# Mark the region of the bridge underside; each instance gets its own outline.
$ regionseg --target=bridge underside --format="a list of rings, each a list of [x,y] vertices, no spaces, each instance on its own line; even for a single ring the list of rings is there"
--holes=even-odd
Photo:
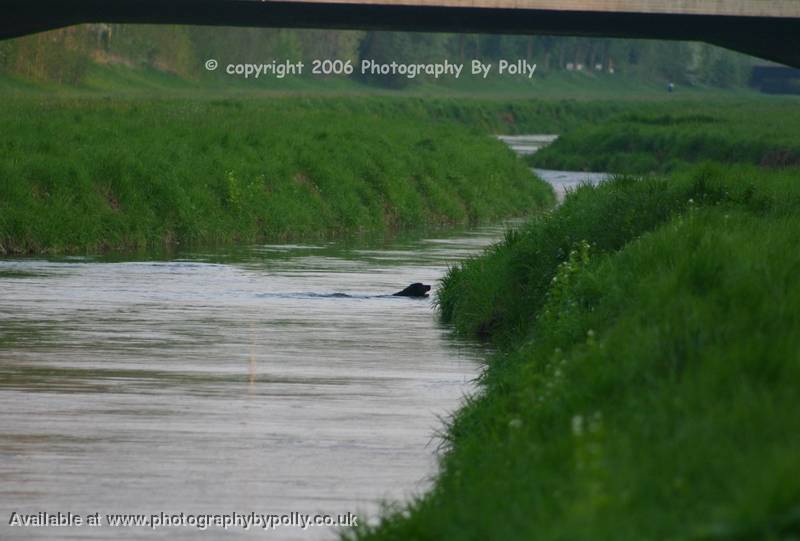
[[[451,2],[445,6],[423,1],[403,4],[370,0],[364,3],[333,1],[171,0],[8,0],[2,5],[4,13],[0,19],[0,39],[76,24],[94,22],[119,23],[152,23],[260,27],[363,29],[590,36],[703,41],[800,68],[800,17],[783,17],[564,10],[556,9],[527,9],[523,7],[462,7]]]

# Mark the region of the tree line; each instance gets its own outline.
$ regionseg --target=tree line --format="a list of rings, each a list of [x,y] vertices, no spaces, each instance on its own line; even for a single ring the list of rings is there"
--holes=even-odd
[[[503,59],[524,59],[537,65],[537,75],[562,71],[591,71],[679,83],[731,87],[746,84],[753,63],[750,57],[701,43],[579,37],[425,33],[400,32],[278,29],[104,24],[86,24],[0,42],[0,70],[23,78],[79,85],[92,63],[115,63],[160,70],[193,79],[205,76],[201,67],[204,59],[215,58],[221,62],[260,63],[278,59],[303,60],[331,58],[356,62],[362,59],[373,59],[380,62],[416,63],[437,61],[468,62],[473,59],[496,61]],[[371,76],[364,78],[363,83],[389,88],[417,84],[417,80],[394,77]]]

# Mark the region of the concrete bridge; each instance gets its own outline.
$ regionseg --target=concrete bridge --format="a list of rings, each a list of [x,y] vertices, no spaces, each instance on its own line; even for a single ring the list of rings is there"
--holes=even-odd
[[[0,39],[86,22],[198,24],[205,25],[399,30],[567,35],[704,41],[800,68],[800,0],[6,0],[1,4]]]

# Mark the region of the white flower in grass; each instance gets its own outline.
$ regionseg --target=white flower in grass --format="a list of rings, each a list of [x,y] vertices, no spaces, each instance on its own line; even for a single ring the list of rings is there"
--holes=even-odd
[[[572,434],[577,437],[581,436],[583,433],[584,425],[584,421],[582,415],[574,415],[571,420],[571,426]]]

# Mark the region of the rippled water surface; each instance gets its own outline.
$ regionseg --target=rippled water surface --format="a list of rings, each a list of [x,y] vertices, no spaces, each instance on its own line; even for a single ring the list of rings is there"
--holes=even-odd
[[[502,226],[446,237],[367,248],[333,244],[259,246],[233,254],[188,253],[169,260],[110,261],[99,259],[0,259],[0,539],[197,538],[197,529],[13,528],[7,524],[12,512],[135,513],[211,513],[357,512],[374,516],[380,499],[396,500],[424,490],[435,469],[436,433],[473,384],[481,351],[454,338],[437,322],[431,300],[385,296],[417,280],[436,285],[449,264],[475,253],[502,234]],[[232,530],[229,534],[299,540],[336,537],[330,528],[302,530],[286,528],[272,532]],[[204,538],[217,539],[223,534],[209,531]]]
[[[380,500],[396,501],[426,490],[435,471],[436,434],[464,395],[472,391],[482,353],[475,345],[458,341],[436,320],[431,300],[390,296],[413,281],[437,284],[449,265],[474,254],[503,234],[504,225],[435,238],[384,245],[267,245],[229,253],[185,253],[176,258],[115,261],[88,258],[0,260],[0,539],[196,539],[201,532],[191,526],[151,529],[140,527],[21,528],[8,525],[12,513],[72,513],[211,514],[357,513],[362,517],[376,517]],[[213,527],[202,538],[253,537],[302,540],[336,538],[333,528],[282,528],[272,531],[234,526],[224,533]],[[601,182],[607,174],[536,170],[560,195],[582,182]],[[556,138],[548,135],[500,137],[520,154],[530,154]]]

